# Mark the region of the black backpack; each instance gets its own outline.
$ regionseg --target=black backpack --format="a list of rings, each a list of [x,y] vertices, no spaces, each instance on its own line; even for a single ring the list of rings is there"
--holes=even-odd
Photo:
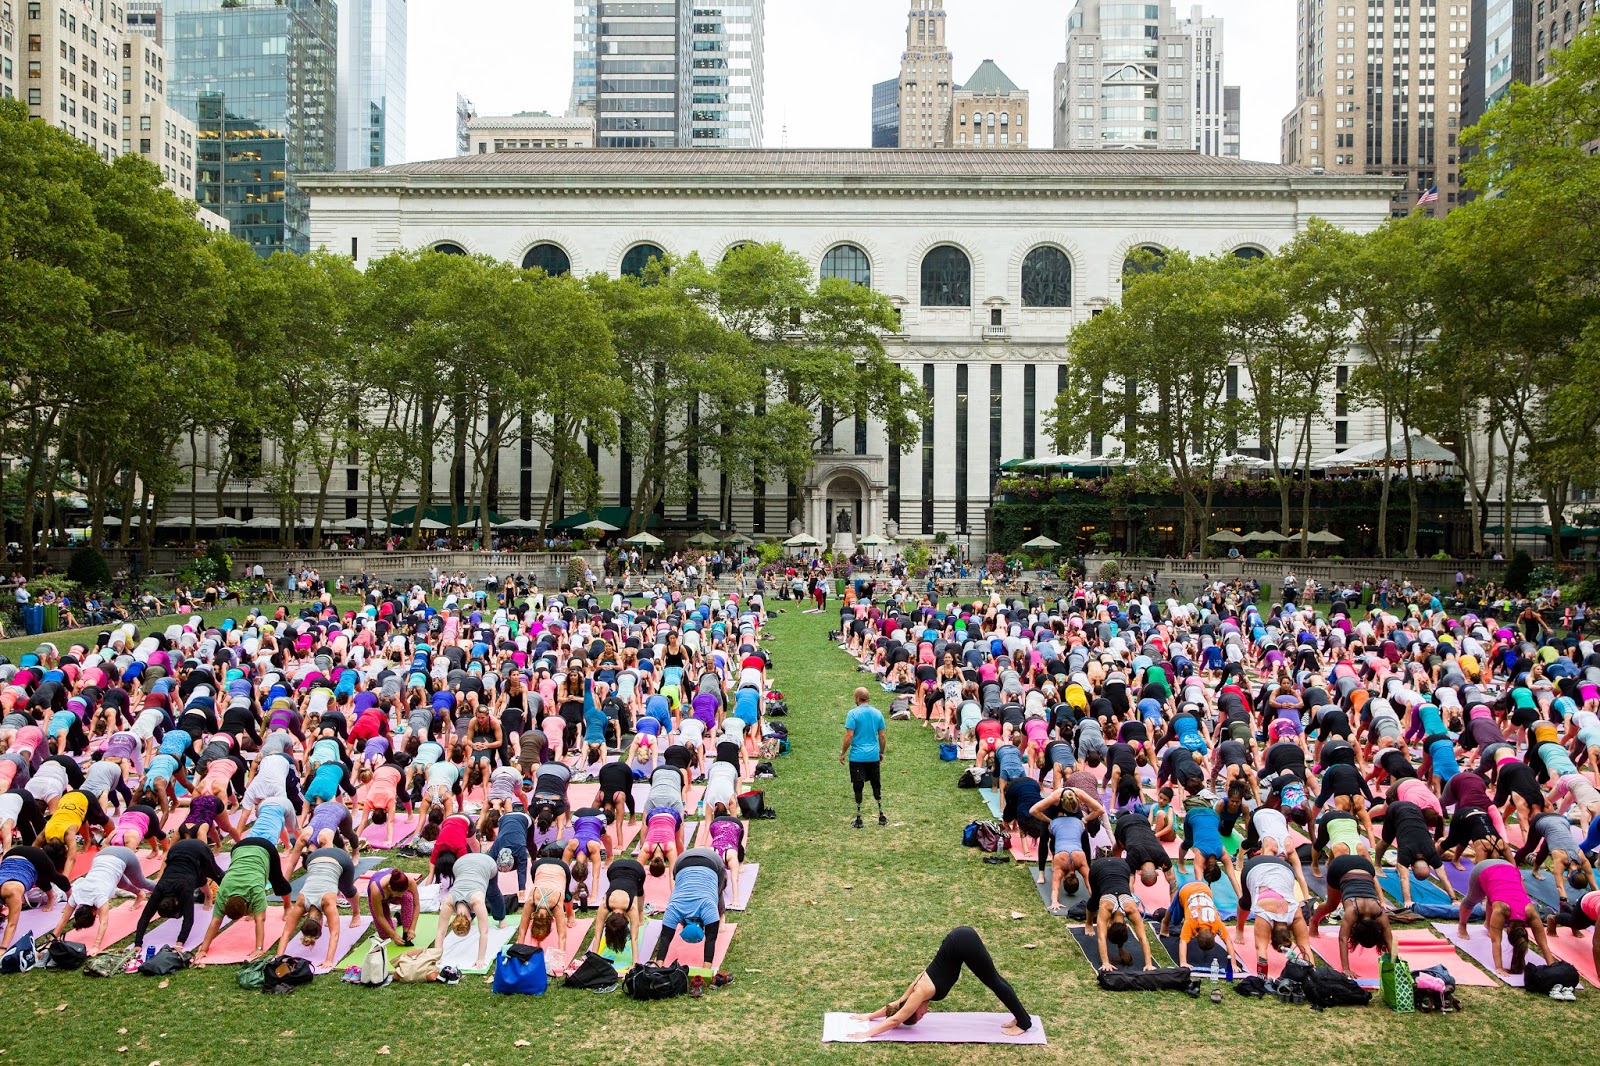
[[[263,973],[262,991],[271,994],[284,994],[293,992],[297,988],[311,983],[315,975],[312,965],[308,960],[283,955],[270,959]]]
[[[45,965],[48,970],[78,970],[84,966],[88,958],[87,946],[59,938],[51,941],[46,949]]]
[[[597,953],[590,951],[585,956],[579,967],[563,979],[563,987],[591,991],[614,988],[620,981],[611,963]]]
[[[632,998],[640,1000],[656,1000],[672,998],[688,993],[689,975],[687,967],[680,963],[667,966],[644,964],[635,965],[624,977],[623,986],[625,993]]]
[[[1343,973],[1326,966],[1317,966],[1303,982],[1307,1002],[1315,1009],[1320,1010],[1328,1007],[1343,1006],[1365,1006],[1371,1003],[1372,994]]]
[[[140,965],[138,972],[145,976],[169,976],[189,966],[189,958],[181,952],[165,946]]]

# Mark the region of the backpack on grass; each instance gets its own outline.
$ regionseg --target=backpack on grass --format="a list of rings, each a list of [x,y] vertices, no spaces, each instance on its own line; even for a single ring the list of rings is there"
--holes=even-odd
[[[645,964],[635,965],[623,978],[623,989],[629,997],[639,1000],[655,1000],[672,998],[687,994],[689,986],[688,968],[680,963],[667,966]]]

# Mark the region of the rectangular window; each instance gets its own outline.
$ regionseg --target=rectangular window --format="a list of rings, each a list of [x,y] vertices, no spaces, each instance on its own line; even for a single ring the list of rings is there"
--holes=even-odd
[[[990,373],[990,438],[989,459],[990,477],[989,481],[991,496],[996,480],[994,472],[1001,459],[1002,437],[1002,417],[1004,401],[1002,365],[998,363],[992,363]]]
[[[935,422],[933,412],[935,364],[925,363],[923,367],[923,385],[925,400],[928,409],[922,428],[922,485],[921,501],[922,509],[922,531],[929,534],[933,533],[934,509],[934,434]]]
[[[969,472],[970,420],[969,384],[969,366],[964,363],[956,366],[956,428],[955,485],[956,527],[958,532],[966,532],[967,504],[967,481]]]
[[[1024,423],[1023,456],[1030,459],[1035,457],[1036,440],[1037,401],[1036,368],[1034,364],[1029,363],[1024,366]],[[999,462],[999,456],[991,456],[991,462]]]
[[[356,492],[359,488],[359,473],[358,469],[346,469],[346,491],[351,492]]]

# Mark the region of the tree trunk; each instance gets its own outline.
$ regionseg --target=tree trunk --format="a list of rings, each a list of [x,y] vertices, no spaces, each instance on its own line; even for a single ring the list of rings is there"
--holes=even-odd
[[[1516,466],[1516,450],[1520,437],[1520,431],[1513,429],[1512,435],[1506,438],[1502,427],[1501,433],[1507,445],[1506,476],[1502,502],[1502,530],[1501,537],[1502,553],[1509,559],[1512,554],[1513,535],[1514,493]]]
[[[1392,482],[1387,459],[1392,455],[1392,413],[1385,409],[1385,460],[1381,474],[1383,481],[1381,488],[1377,534],[1377,551],[1380,558],[1388,558],[1388,518],[1391,486]]]
[[[1300,556],[1303,560],[1309,556],[1309,541],[1313,484],[1310,474],[1310,466],[1312,443],[1312,423],[1308,416],[1303,427],[1301,441],[1297,443],[1296,455],[1297,461],[1301,462],[1301,487],[1302,491],[1301,510],[1301,533]]]
[[[1558,564],[1566,562],[1561,533],[1565,523],[1566,500],[1568,489],[1565,482],[1549,483],[1545,486],[1545,492],[1551,525],[1552,562]]]
[[[1409,521],[1407,544],[1407,558],[1417,558],[1417,543],[1420,514],[1417,485],[1413,463],[1413,446],[1411,434],[1407,431],[1405,449],[1405,473],[1408,487]]]

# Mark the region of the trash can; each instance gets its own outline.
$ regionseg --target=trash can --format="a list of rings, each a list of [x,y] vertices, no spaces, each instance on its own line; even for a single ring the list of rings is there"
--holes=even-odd
[[[60,627],[60,608],[58,604],[49,604],[41,607],[42,615],[42,628],[40,632],[47,633],[56,632]]]
[[[31,636],[44,632],[44,607],[37,605],[28,605],[21,608],[23,626],[25,634]]]

